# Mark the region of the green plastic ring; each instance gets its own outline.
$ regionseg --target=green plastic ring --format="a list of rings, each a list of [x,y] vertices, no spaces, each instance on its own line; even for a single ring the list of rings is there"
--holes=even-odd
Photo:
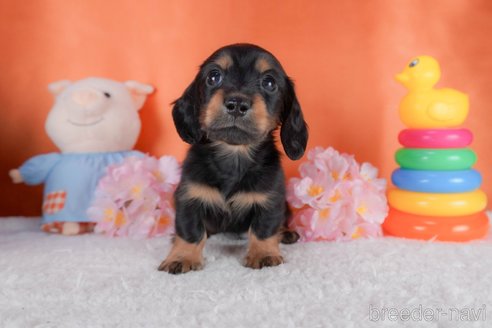
[[[407,169],[424,170],[463,170],[471,168],[475,163],[477,159],[475,152],[469,148],[447,149],[428,149],[406,148],[402,148],[397,151],[395,155],[396,162],[403,168]]]

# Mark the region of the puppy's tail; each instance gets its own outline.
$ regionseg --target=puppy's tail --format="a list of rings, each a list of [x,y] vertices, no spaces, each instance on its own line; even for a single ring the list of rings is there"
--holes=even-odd
[[[288,204],[286,204],[286,211],[285,216],[286,218],[284,226],[282,227],[280,232],[281,236],[281,243],[286,244],[291,244],[295,243],[299,240],[300,236],[298,233],[288,228],[288,223],[292,214],[288,206]]]

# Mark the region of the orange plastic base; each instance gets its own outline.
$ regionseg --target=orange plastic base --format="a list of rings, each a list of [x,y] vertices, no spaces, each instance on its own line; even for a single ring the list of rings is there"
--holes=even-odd
[[[479,212],[471,215],[454,217],[439,217],[423,216],[402,212],[393,208],[390,208],[389,214],[382,226],[385,235],[415,239],[422,239],[426,240],[433,239],[440,241],[450,241],[463,242],[482,238],[486,236],[489,230],[489,220],[484,211]]]

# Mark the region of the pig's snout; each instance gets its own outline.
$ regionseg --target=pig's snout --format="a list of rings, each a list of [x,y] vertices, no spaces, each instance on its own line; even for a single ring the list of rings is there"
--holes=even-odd
[[[102,119],[103,115],[108,108],[109,94],[99,90],[90,87],[88,88],[80,88],[74,91],[69,95],[68,114],[68,119],[69,123],[80,126],[87,126],[96,124]]]
[[[98,111],[102,106],[107,97],[106,97],[104,93],[98,90],[94,89],[87,88],[85,89],[79,89],[74,91],[71,95],[71,100],[79,107],[86,110],[93,111]]]

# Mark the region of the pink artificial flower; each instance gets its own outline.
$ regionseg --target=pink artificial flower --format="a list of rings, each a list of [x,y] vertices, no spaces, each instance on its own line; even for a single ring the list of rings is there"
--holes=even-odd
[[[97,198],[93,201],[92,205],[88,210],[88,216],[97,222],[97,223],[94,229],[95,233],[105,232],[109,235],[114,236],[116,229],[114,228],[124,223],[124,218],[118,207],[115,203],[108,198],[102,197],[100,193]]]
[[[301,178],[298,183],[293,185],[296,198],[300,201],[300,204],[306,204],[313,207],[320,201],[324,198],[325,191],[327,186],[323,183],[325,181],[320,181],[317,183],[313,179],[309,177]]]
[[[384,179],[377,179],[378,169],[373,166],[369,163],[366,162],[361,165],[360,171],[360,175],[362,179],[370,183],[379,191],[385,191],[386,189],[386,180]]]
[[[302,179],[295,178],[290,181],[288,190],[294,193],[287,196],[293,207],[300,208],[305,205],[311,206],[315,208],[325,208],[341,197],[343,192],[341,192],[347,188],[341,187],[351,176],[351,165],[356,162],[350,157],[339,156],[339,153],[331,148],[324,150],[320,146],[308,152],[308,159],[312,160],[301,164],[299,171]]]
[[[376,191],[376,190],[368,181],[354,181],[352,189],[352,200],[353,208],[357,214],[361,216],[364,222],[375,223],[382,224],[388,213],[388,207],[386,197],[382,194]]]
[[[287,201],[292,207],[297,208],[302,208],[304,205],[304,203],[298,196],[295,189],[296,189],[300,182],[300,178],[291,178],[288,183],[287,186],[287,193],[286,195]]]
[[[129,236],[133,238],[141,238],[159,236],[171,232],[175,214],[172,204],[172,197],[181,175],[180,166],[174,157],[166,156],[159,159],[153,157],[145,156],[141,158],[131,157],[126,159],[118,165],[113,165],[108,168],[107,173],[99,182],[92,205],[88,211],[88,215],[97,222],[95,229],[96,232],[104,233],[109,236]]]
[[[175,158],[171,156],[164,156],[159,159],[159,170],[161,174],[159,181],[162,183],[170,185],[176,185],[179,183],[181,176],[181,168]]]
[[[361,167],[351,155],[341,154],[332,148],[325,149],[318,146],[307,153],[308,160],[299,167],[300,176],[290,179],[287,190],[287,199],[290,205],[297,209],[288,225],[301,235],[301,240],[306,241],[335,240],[349,240],[361,237],[376,237],[381,235],[381,224],[386,216],[388,209],[385,194],[386,183],[384,179],[377,179],[377,169],[368,163],[364,163]]]
[[[352,239],[363,238],[375,238],[382,237],[383,235],[382,229],[381,225],[368,223],[366,222],[362,222],[360,223],[359,223],[356,230],[352,236]]]
[[[307,208],[303,210],[295,212],[290,221],[289,222],[289,228],[294,230],[298,232],[300,236],[301,241],[314,241],[314,229],[315,225],[312,222],[312,218],[314,215],[315,210],[311,208]]]

